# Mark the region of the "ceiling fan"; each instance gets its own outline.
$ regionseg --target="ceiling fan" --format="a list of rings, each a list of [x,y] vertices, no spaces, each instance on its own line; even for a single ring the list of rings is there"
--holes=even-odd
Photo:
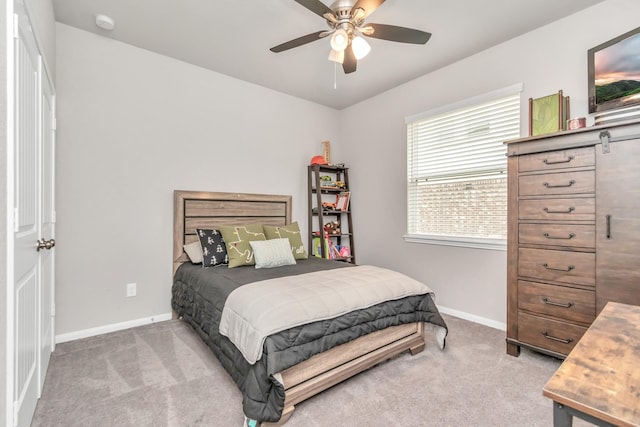
[[[381,5],[386,0],[336,0],[331,6],[327,6],[319,0],[294,0],[298,3],[326,20],[329,30],[319,31],[294,39],[271,48],[270,51],[277,53],[297,47],[331,35],[331,50],[328,59],[342,64],[345,74],[356,71],[357,61],[368,54],[370,47],[363,36],[404,43],[425,44],[431,37],[431,33],[409,28],[383,24],[365,23],[365,19]]]

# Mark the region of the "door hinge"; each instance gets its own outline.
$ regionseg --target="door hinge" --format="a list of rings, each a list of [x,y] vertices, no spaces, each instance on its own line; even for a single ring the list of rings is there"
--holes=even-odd
[[[52,130],[55,131],[57,130],[57,119],[54,117],[52,120]]]
[[[13,31],[13,35],[14,39],[19,39],[19,15],[14,13]]]
[[[14,216],[13,220],[14,228],[14,232],[19,232],[19,210],[18,208],[14,208]]]
[[[611,135],[610,137],[610,133],[607,131],[602,131],[599,136],[601,142],[602,148],[602,154],[606,154],[610,153],[610,144],[609,146]]]
[[[51,307],[51,316],[55,316],[56,307],[54,303],[53,303]]]
[[[54,225],[56,222],[56,212],[54,209],[51,214],[51,221]]]

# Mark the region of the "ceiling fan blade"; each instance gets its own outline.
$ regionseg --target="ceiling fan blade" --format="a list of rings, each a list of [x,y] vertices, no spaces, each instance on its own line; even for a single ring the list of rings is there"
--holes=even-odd
[[[343,68],[345,75],[356,71],[357,65],[357,61],[354,53],[352,48],[352,44],[349,44],[344,52]]]
[[[328,31],[318,31],[286,42],[271,48],[270,49],[272,52],[277,53],[297,47],[320,39],[328,35]]]
[[[373,28],[373,32],[369,34],[365,34],[369,37],[392,41],[399,42],[417,44],[424,44],[431,38],[431,33],[409,28],[382,24],[367,24],[367,27]]]
[[[328,13],[333,15],[333,11],[327,6],[319,0],[295,0],[295,1],[309,10],[320,16],[324,18],[324,14]]]
[[[353,5],[352,12],[359,8],[363,9],[364,13],[362,17],[364,19],[377,9],[385,0],[359,0]]]

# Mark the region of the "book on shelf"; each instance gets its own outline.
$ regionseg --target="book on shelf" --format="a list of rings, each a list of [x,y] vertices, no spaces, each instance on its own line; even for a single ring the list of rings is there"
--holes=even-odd
[[[329,238],[328,234],[324,234],[324,238],[325,244],[323,252],[322,244],[321,240],[319,236],[313,238],[313,255],[317,257],[333,260],[341,257],[338,249],[331,239]]]
[[[325,250],[323,255],[322,245],[320,237],[314,237],[313,240],[313,252],[314,256],[321,258],[323,257],[329,259],[328,252]],[[325,241],[325,248],[328,248],[328,240],[329,240],[327,236],[324,237]]]
[[[340,254],[339,251],[336,246],[330,238],[329,241],[329,249],[330,259],[335,259],[340,258]]]

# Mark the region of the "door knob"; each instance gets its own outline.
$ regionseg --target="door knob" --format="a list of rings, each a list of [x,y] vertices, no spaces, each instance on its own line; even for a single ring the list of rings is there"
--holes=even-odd
[[[53,239],[47,240],[41,239],[37,241],[37,251],[41,251],[39,250],[44,249],[50,250],[53,247],[55,246],[55,240]]]

